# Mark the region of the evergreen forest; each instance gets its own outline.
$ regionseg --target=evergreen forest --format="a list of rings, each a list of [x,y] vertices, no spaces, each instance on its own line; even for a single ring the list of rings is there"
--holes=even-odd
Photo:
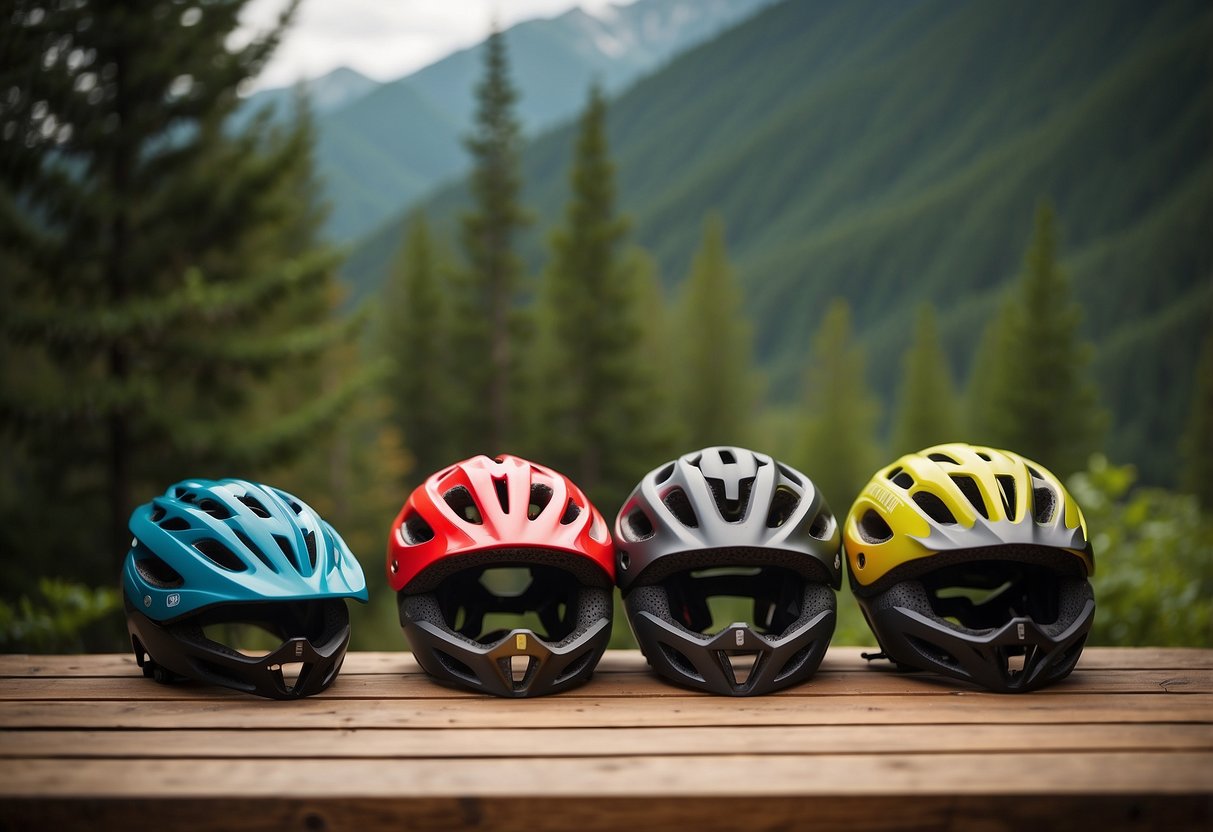
[[[641,476],[682,453],[716,443],[752,447],[808,473],[840,519],[870,476],[903,454],[949,440],[1014,449],[1061,476],[1086,512],[1097,560],[1095,643],[1213,646],[1213,62],[1213,10],[1204,2],[776,2],[616,92],[591,82],[577,118],[533,136],[523,129],[507,38],[493,30],[483,46],[470,129],[458,140],[468,173],[429,190],[359,242],[338,246],[324,232],[331,209],[318,176],[316,114],[302,91],[252,115],[241,109],[251,85],[290,30],[297,2],[268,30],[237,46],[232,37],[246,0],[158,0],[137,13],[109,2],[6,0],[0,15],[0,650],[124,649],[119,576],[131,510],[184,477],[242,477],[276,485],[304,499],[340,531],[366,571],[373,603],[354,612],[354,649],[399,649],[403,644],[382,561],[390,523],[412,488],[442,466],[476,454],[516,453],[554,467],[577,482],[609,521]],[[836,644],[873,643],[855,605],[844,596]],[[620,614],[611,645],[632,644]]]

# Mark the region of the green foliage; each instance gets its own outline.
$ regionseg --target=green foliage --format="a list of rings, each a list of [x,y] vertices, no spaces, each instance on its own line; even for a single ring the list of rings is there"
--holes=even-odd
[[[662,402],[660,383],[649,360],[645,316],[653,312],[641,304],[656,291],[642,255],[625,256],[621,250],[628,226],[615,209],[614,173],[605,134],[606,104],[598,88],[592,88],[583,116],[570,178],[571,193],[563,223],[551,236],[552,258],[541,289],[541,353],[538,365],[539,377],[533,398],[539,412],[534,439],[535,455],[575,480],[607,514],[612,512],[670,444],[669,419],[660,409]]]
[[[925,303],[919,310],[914,342],[904,357],[904,370],[898,394],[896,417],[891,436],[889,457],[896,457],[943,442],[954,441],[958,430],[955,396],[948,359],[939,340],[933,307]]]
[[[880,462],[874,434],[880,408],[866,384],[864,352],[853,340],[850,309],[846,301],[838,299],[831,304],[813,341],[805,376],[802,444],[798,456],[799,467],[810,477],[838,516],[844,516],[854,498]]]
[[[315,437],[333,425],[356,392],[357,374],[321,397],[311,378],[329,349],[354,337],[358,320],[333,321],[335,254],[314,243],[323,215],[311,169],[312,127],[305,108],[283,126],[257,118],[238,131],[226,129],[241,84],[256,74],[275,48],[295,6],[289,3],[278,26],[239,49],[227,48],[243,2],[200,6],[164,1],[155,13],[135,14],[119,5],[91,1],[57,6],[24,6],[7,20],[0,86],[13,92],[0,116],[0,288],[6,301],[0,317],[0,363],[6,380],[0,400],[4,470],[0,472],[0,547],[23,556],[5,559],[3,589],[25,585],[58,552],[75,552],[71,575],[92,582],[111,580],[127,543],[126,517],[139,500],[181,476],[249,474],[303,451]],[[72,523],[52,523],[29,506],[32,494],[49,510],[72,513]]]
[[[1035,460],[1063,477],[1081,468],[1092,450],[1098,447],[1107,416],[1098,406],[1096,389],[1085,371],[1092,349],[1079,338],[1081,307],[1071,299],[1068,281],[1058,265],[1055,220],[1052,206],[1044,201],[1037,208],[1034,233],[1026,258],[1024,274],[983,343],[990,366],[981,370],[989,376],[980,380],[986,399],[973,407],[978,420],[972,429],[977,442],[1010,449]]]
[[[1154,488],[1132,488],[1136,475],[1132,466],[1112,466],[1102,456],[1095,456],[1087,470],[1072,476],[1067,484],[1084,511],[1096,558],[1096,572],[1093,578],[1097,608],[1090,644],[1147,645],[1176,645],[1213,648],[1213,522],[1213,517],[1201,513],[1196,497]]]
[[[384,390],[392,405],[392,419],[414,450],[416,477],[424,477],[450,462],[447,422],[454,395],[449,364],[450,347],[449,324],[444,294],[439,282],[441,270],[424,214],[418,213],[411,220],[406,241],[385,290],[379,318],[379,348],[393,362]]]
[[[1213,328],[1205,337],[1201,358],[1197,368],[1187,425],[1181,441],[1180,458],[1182,462],[1181,485],[1186,492],[1195,495],[1205,511],[1213,513]]]
[[[79,652],[92,649],[111,648],[120,643],[119,626],[122,598],[119,589],[107,587],[96,588],[51,578],[39,578],[38,583],[38,596],[33,598],[24,594],[13,604],[0,599],[0,652]]]
[[[509,80],[505,43],[500,32],[494,30],[485,47],[485,75],[477,88],[475,131],[465,142],[475,164],[468,182],[474,208],[461,216],[460,242],[467,262],[454,289],[452,374],[462,382],[464,394],[458,404],[458,416],[451,424],[452,438],[461,455],[502,453],[513,436],[514,382],[521,328],[515,309],[523,268],[515,249],[515,236],[528,222],[528,216],[518,201],[521,188],[519,155],[521,143],[520,127],[514,113],[517,95]]]
[[[683,444],[689,449],[722,444],[744,446],[751,440],[751,422],[756,414],[759,394],[752,358],[752,329],[743,312],[743,299],[735,270],[730,262],[726,246],[724,222],[718,214],[711,214],[704,223],[702,244],[694,257],[690,274],[683,287],[676,315],[678,374],[674,380],[678,413],[683,423]]]

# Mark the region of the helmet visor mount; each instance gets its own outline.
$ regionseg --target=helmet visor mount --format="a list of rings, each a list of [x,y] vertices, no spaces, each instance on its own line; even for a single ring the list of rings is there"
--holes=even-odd
[[[217,605],[168,623],[154,622],[127,601],[128,627],[139,666],[145,675],[167,683],[179,677],[192,678],[274,699],[294,699],[317,693],[331,685],[341,667],[350,636],[349,612],[343,599]],[[232,645],[220,633],[234,625],[241,634],[249,626],[267,632],[279,644],[266,651],[247,651],[246,644]]]
[[[659,672],[683,685],[724,695],[743,696],[764,693],[805,679],[818,667],[835,626],[835,597],[832,590],[784,567],[764,565],[694,569],[677,572],[650,586],[634,587],[624,600],[638,641],[647,647],[646,656]]]
[[[606,588],[588,585],[571,572],[554,565],[511,561],[479,563],[446,576],[430,591],[418,594],[398,593],[401,625],[418,661],[427,672],[441,681],[509,698],[536,696],[565,689],[586,679],[604,650],[610,635],[610,592]]]
[[[879,592],[856,587],[856,596],[889,658],[905,669],[927,669],[1001,692],[1029,691],[1066,677],[1077,663],[1094,615],[1094,600],[1088,580],[1062,567],[1073,564],[1045,550],[1007,549],[1002,559],[979,551],[947,555],[948,564],[910,577],[881,582]],[[1033,557],[1033,563],[1015,558]]]

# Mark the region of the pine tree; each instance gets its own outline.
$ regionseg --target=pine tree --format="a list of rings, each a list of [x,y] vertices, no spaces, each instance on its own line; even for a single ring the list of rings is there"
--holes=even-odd
[[[897,414],[891,437],[890,456],[898,456],[943,442],[958,439],[954,389],[947,357],[939,340],[933,307],[925,303],[919,310],[913,344],[904,356],[904,370],[898,395]]]
[[[562,224],[551,236],[552,259],[542,284],[542,388],[536,446],[542,449],[537,454],[573,478],[606,511],[611,512],[669,444],[658,379],[647,351],[648,333],[644,316],[655,311],[643,305],[653,292],[653,271],[644,271],[642,259],[621,251],[628,223],[617,213],[613,167],[606,137],[606,103],[597,87],[593,87],[581,119],[570,176],[571,194]]]
[[[1081,308],[1071,299],[1068,279],[1057,263],[1057,236],[1054,212],[1049,202],[1041,202],[1036,213],[1034,234],[1026,256],[1024,272],[985,340],[989,366],[983,369],[984,399],[975,403],[977,439],[1025,455],[1063,477],[1084,467],[1091,452],[1098,448],[1107,417],[1098,405],[1096,389],[1086,370],[1093,349],[1079,339]]]
[[[1192,400],[1185,430],[1180,443],[1180,457],[1182,461],[1181,486],[1188,493],[1195,494],[1206,511],[1213,511],[1213,329],[1205,338],[1193,385]]]
[[[745,445],[751,437],[759,390],[752,362],[752,329],[744,315],[742,294],[726,250],[724,221],[717,215],[711,215],[705,223],[703,242],[693,261],[691,273],[684,286],[679,303],[677,325],[680,368],[675,380],[677,411],[683,422],[685,444],[689,449],[719,444]]]
[[[236,90],[269,59],[295,7],[290,5],[276,28],[237,50],[226,45],[244,3],[166,3],[139,15],[122,5],[84,0],[66,5],[30,5],[8,15],[0,87],[11,91],[0,118],[0,267],[5,309],[0,315],[0,344],[5,380],[0,403],[7,480],[2,525],[30,564],[51,563],[88,580],[110,580],[127,541],[126,520],[133,506],[178,477],[248,473],[307,449],[309,439],[335,422],[362,380],[349,378],[339,389],[320,395],[311,381],[323,353],[350,336],[357,320],[332,320],[334,253],[317,246],[312,235],[320,210],[311,200],[311,128],[305,112],[288,128],[272,128],[267,116],[234,133],[225,122],[239,102]],[[50,557],[57,552],[78,552],[78,565]]]
[[[468,264],[456,286],[452,375],[461,381],[463,394],[452,429],[459,453],[468,455],[480,452],[494,454],[504,451],[516,432],[511,423],[514,405],[512,394],[520,333],[516,302],[523,266],[514,248],[516,235],[530,220],[519,203],[521,128],[514,112],[517,95],[510,82],[504,37],[495,30],[485,44],[485,76],[477,87],[477,107],[474,133],[465,141],[474,161],[469,185],[474,208],[461,217],[461,245]]]
[[[409,221],[406,241],[385,287],[379,323],[379,338],[382,352],[391,359],[392,366],[385,390],[391,405],[391,419],[413,450],[415,461],[413,481],[423,478],[451,461],[447,438],[451,400],[448,325],[443,293],[439,286],[440,269],[425,216],[419,211]]]
[[[804,438],[800,456],[804,471],[822,492],[833,510],[840,516],[845,514],[854,498],[880,462],[875,443],[875,431],[879,407],[865,380],[865,362],[861,348],[852,342],[850,308],[844,300],[838,298],[830,306],[812,344],[805,380]]]

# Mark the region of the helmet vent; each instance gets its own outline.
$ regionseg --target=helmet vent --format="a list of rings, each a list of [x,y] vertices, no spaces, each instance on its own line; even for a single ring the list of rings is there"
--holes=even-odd
[[[803,486],[804,484],[800,476],[782,463],[777,463],[777,467],[784,477],[799,486]]]
[[[687,527],[698,528],[698,521],[696,515],[686,494],[681,488],[673,488],[664,496],[663,503],[674,516]]]
[[[675,467],[675,463],[671,462],[657,472],[655,476],[655,482],[659,484],[669,479],[673,474]]]
[[[509,505],[508,484],[504,478],[500,479],[494,478],[493,481],[494,491],[503,513],[509,514]]]
[[[207,538],[193,542],[194,548],[214,563],[224,569],[231,571],[247,571],[247,565],[234,554],[227,546],[216,540]]]
[[[571,524],[580,514],[581,510],[571,498],[567,502],[565,510],[560,519],[560,524],[565,525]]]
[[[556,679],[554,683],[558,684],[573,678],[581,674],[589,665],[594,656],[593,650],[585,653],[580,657],[573,661]]]
[[[431,526],[419,515],[413,512],[404,522],[401,527],[402,536],[404,541],[407,545],[417,545],[433,539],[435,535]]]
[[[150,517],[151,522],[157,523],[165,517],[166,513],[165,509],[157,503],[153,507]]]
[[[436,648],[433,651],[443,669],[452,675],[472,684],[479,686],[481,683],[473,670],[464,663],[446,652]]]
[[[445,492],[443,498],[450,508],[463,520],[478,525],[483,525],[483,520],[480,510],[468,489],[463,486],[458,486]]]
[[[665,659],[675,668],[687,676],[697,681],[704,681],[703,677],[695,668],[693,664],[682,652],[671,646],[663,642],[658,642],[658,645]]]
[[[311,567],[314,571],[317,563],[317,550],[316,535],[314,531],[309,530],[304,533],[304,539],[305,547]]]
[[[263,563],[274,572],[278,571],[261,549],[242,531],[236,530],[235,533],[237,537],[246,548],[250,551]],[[283,539],[278,536],[275,536],[281,546]]]
[[[654,526],[645,512],[637,508],[628,514],[622,527],[626,537],[633,542],[639,542],[651,538],[655,533]]]
[[[933,520],[942,524],[949,525],[957,523],[955,517],[942,500],[932,493],[925,491],[917,491],[912,496],[913,501]]]
[[[892,538],[893,534],[891,529],[885,520],[874,509],[868,509],[859,520],[857,527],[860,534],[864,541],[870,544],[879,544]]]
[[[729,522],[737,522],[744,518],[747,508],[754,481],[753,477],[744,478],[739,481],[738,498],[734,500],[727,499],[724,481],[716,478],[705,477],[714,498],[718,510],[723,518]],[[722,456],[730,452],[720,451]]]
[[[988,454],[982,451],[978,451],[977,456],[985,461],[989,462],[993,460]]]
[[[1033,516],[1036,523],[1041,524],[1046,524],[1052,521],[1057,503],[1056,495],[1051,488],[1044,485],[1033,488]]]
[[[946,454],[939,452],[935,452],[928,455],[928,459],[938,462],[942,462],[957,465],[959,464],[954,458]]]
[[[914,479],[909,473],[898,467],[889,472],[887,478],[899,487],[907,489],[911,488],[914,484]]]
[[[159,524],[161,528],[167,531],[184,531],[190,529],[190,524],[183,518],[176,516],[162,520]]]
[[[148,583],[161,588],[176,588],[185,584],[182,576],[168,564],[156,555],[147,552],[144,556],[137,557],[134,561],[135,568],[139,575]]]
[[[236,498],[257,516],[261,518],[269,518],[271,515],[262,503],[255,498],[248,495],[241,495]]]
[[[1017,495],[1015,481],[1013,476],[1004,474],[995,476],[1000,488],[1004,512],[1007,519],[1013,522],[1016,520],[1016,499]]]
[[[977,483],[972,477],[965,475],[950,475],[953,481],[962,493],[984,519],[989,519],[989,513]]]
[[[530,495],[528,503],[527,514],[528,519],[534,519],[539,516],[551,501],[553,496],[553,492],[551,488],[545,485],[533,483],[530,490]]]
[[[216,519],[223,520],[229,519],[232,515],[231,511],[221,504],[211,498],[207,498],[198,503],[198,508],[205,512],[212,517]]]
[[[795,511],[800,502],[800,497],[793,490],[786,487],[778,487],[773,496],[766,520],[766,527],[771,528],[778,528],[783,526]]]
[[[759,665],[761,654],[756,651],[723,651],[722,662],[731,677],[735,687],[740,688],[745,686]]]
[[[808,531],[809,535],[820,540],[828,540],[834,531],[835,521],[831,513],[827,510],[823,508],[815,517]]]

